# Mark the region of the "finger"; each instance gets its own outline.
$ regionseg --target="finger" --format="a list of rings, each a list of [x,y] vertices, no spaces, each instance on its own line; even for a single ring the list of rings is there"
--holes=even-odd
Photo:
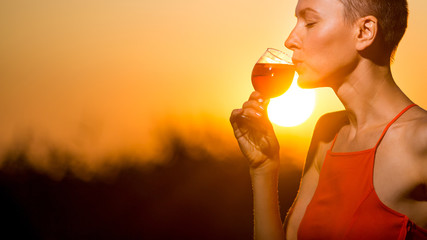
[[[234,130],[237,131],[242,127],[244,126],[249,127],[247,126],[259,125],[259,119],[261,119],[264,115],[252,109],[234,109],[231,114],[230,118],[230,122]]]
[[[253,100],[249,100],[243,103],[242,108],[245,107],[250,107],[255,108],[261,105],[262,105],[262,103],[256,100],[252,99]]]
[[[251,108],[247,108],[243,109],[242,117],[245,118],[253,119],[257,119],[262,118],[265,114],[265,112],[263,113],[260,111],[255,110],[257,109]]]
[[[237,118],[240,118],[243,112],[243,109],[234,109],[231,114],[230,117],[230,123],[233,123],[231,124],[235,123]]]
[[[251,108],[257,110],[255,111],[265,112],[266,108],[264,105],[264,104],[254,100],[250,100],[250,101],[245,102],[242,107],[242,109]]]
[[[234,134],[237,139],[241,138],[244,135],[248,132],[249,128],[255,128],[259,125],[255,123],[255,119],[253,119],[247,116],[243,115],[243,109],[234,109],[231,114],[230,118],[230,122],[234,131]]]
[[[257,91],[253,91],[250,96],[249,99],[253,99],[257,100],[262,99],[264,101],[266,101],[270,99],[270,97],[267,97],[265,96],[261,93]]]
[[[265,98],[261,95],[262,94],[256,91],[255,91],[253,92],[252,93],[249,98],[249,101],[253,100],[263,104],[266,108],[270,100],[269,98]]]
[[[242,108],[241,119],[242,117],[247,120],[256,120],[257,123],[262,122],[270,127],[271,126],[272,126],[268,116],[267,108],[268,104],[268,101],[264,103],[260,103],[256,101],[251,100],[244,103]]]
[[[260,94],[258,91],[253,91],[250,96],[249,99],[250,100],[257,100],[257,101],[262,98],[261,92]]]

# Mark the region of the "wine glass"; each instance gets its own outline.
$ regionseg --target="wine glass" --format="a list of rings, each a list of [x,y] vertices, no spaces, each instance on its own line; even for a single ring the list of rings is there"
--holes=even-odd
[[[260,58],[255,65],[252,72],[252,84],[255,90],[261,93],[263,97],[268,98],[272,98],[277,97],[281,95],[287,91],[291,85],[294,77],[295,71],[295,67],[292,62],[291,57],[285,53],[279,50],[271,48],[268,48],[265,52]]]

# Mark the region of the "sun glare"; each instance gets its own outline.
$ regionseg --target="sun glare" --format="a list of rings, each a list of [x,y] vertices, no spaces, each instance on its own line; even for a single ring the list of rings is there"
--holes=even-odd
[[[280,126],[287,127],[291,127],[299,125],[306,121],[309,118],[313,111],[315,106],[315,90],[311,89],[302,89],[297,85],[298,74],[296,73],[294,78],[292,84],[287,92],[280,96],[276,98],[271,99],[267,110],[270,121],[275,124]]]

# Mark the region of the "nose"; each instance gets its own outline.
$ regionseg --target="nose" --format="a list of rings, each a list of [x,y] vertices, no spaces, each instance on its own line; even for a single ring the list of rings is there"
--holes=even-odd
[[[297,35],[296,30],[296,28],[294,28],[289,35],[285,42],[285,47],[293,51],[294,51],[299,48],[300,48],[301,44],[300,40]]]

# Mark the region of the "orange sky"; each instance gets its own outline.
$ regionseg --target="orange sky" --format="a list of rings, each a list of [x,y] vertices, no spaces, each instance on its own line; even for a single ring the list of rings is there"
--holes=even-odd
[[[228,117],[232,109],[239,107],[251,92],[250,75],[254,63],[267,47],[284,48],[283,43],[295,23],[294,10],[297,1],[280,0],[262,1],[195,0],[181,1],[170,0],[148,1],[126,0],[117,1],[85,0],[66,1],[50,0],[41,1],[15,0],[0,2],[0,133],[0,151],[4,151],[15,137],[32,132],[32,151],[36,159],[42,159],[50,142],[61,145],[87,159],[113,155],[125,151],[142,156],[157,152],[150,144],[159,129],[166,129],[175,123],[185,132],[192,129],[198,133],[218,127],[226,130],[224,139],[231,137],[231,130],[228,126]],[[424,26],[427,21],[427,1],[409,0],[410,16],[408,30],[399,48],[392,69],[397,82],[414,101],[423,107],[427,107],[425,92],[427,88],[427,72],[422,64],[427,54],[427,31]],[[339,109],[340,104],[328,89],[317,90],[317,106],[311,119],[301,126],[293,128],[276,128],[283,146],[290,136],[299,139],[304,152],[315,121],[323,113]]]

